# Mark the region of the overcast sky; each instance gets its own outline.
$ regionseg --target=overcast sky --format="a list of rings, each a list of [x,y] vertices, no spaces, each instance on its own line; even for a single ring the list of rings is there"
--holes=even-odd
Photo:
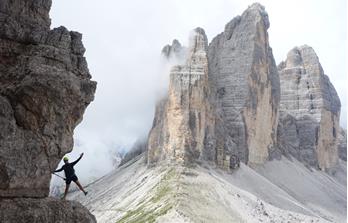
[[[54,0],[51,11],[52,28],[63,25],[69,29],[83,33],[83,40],[86,50],[86,56],[91,75],[98,83],[95,100],[88,108],[84,116],[84,121],[75,129],[76,149],[71,156],[76,157],[78,152],[85,151],[85,161],[81,161],[82,165],[86,174],[95,171],[96,175],[103,173],[110,169],[111,164],[108,160],[108,151],[120,148],[128,148],[137,138],[147,134],[151,126],[154,114],[155,101],[159,94],[169,84],[166,82],[168,74],[160,72],[159,65],[160,52],[163,46],[175,38],[187,45],[188,35],[192,29],[199,26],[205,29],[209,42],[215,36],[223,31],[226,23],[236,16],[241,14],[253,1],[243,0],[135,0],[120,1],[110,0]],[[341,99],[342,106],[341,125],[346,125],[347,99],[346,95],[347,77],[347,9],[346,0],[290,0],[286,1],[272,0],[261,0],[269,15],[270,23],[269,36],[271,45],[277,64],[286,58],[287,52],[295,46],[306,44],[312,46],[318,55],[325,72],[329,77],[336,89]],[[100,161],[104,164],[97,170],[91,170],[90,166],[96,166]]]

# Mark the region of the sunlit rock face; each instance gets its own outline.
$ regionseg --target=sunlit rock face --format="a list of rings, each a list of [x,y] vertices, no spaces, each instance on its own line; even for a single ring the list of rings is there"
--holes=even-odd
[[[339,120],[341,103],[336,91],[326,75],[325,75],[315,51],[310,47],[305,45],[300,47],[296,47],[289,52],[286,61],[279,64],[279,69],[281,88],[280,118],[278,135],[279,147],[286,154],[290,154],[306,164],[324,169],[330,168],[336,165],[338,158],[338,137],[340,133]]]
[[[202,156],[204,147],[204,140],[209,123],[210,107],[208,99],[209,92],[208,79],[207,39],[203,29],[198,28],[194,30],[190,42],[187,58],[185,65],[177,65],[173,67],[170,72],[170,80],[168,96],[157,104],[155,118],[152,129],[149,135],[148,144],[148,163],[154,163],[161,160],[169,160],[181,163],[190,163],[198,159]]]
[[[48,196],[51,173],[57,166],[62,157],[73,149],[73,130],[81,120],[84,112],[89,103],[93,100],[97,82],[92,81],[84,55],[85,49],[81,41],[82,37],[80,33],[68,31],[64,26],[50,30],[50,23],[49,12],[51,5],[51,0],[1,0],[0,5],[0,146],[0,222],[34,222],[34,215],[39,216],[39,209],[48,206],[62,210],[69,208],[61,201],[49,201],[45,199],[39,199],[33,202],[34,207],[27,212],[21,211],[25,204],[31,205],[32,200],[26,198],[43,198]],[[54,218],[56,223],[65,221],[63,217],[64,211],[59,212],[40,213],[44,215],[51,215],[50,218],[42,218],[42,222],[47,222]],[[15,206],[19,211],[6,213],[7,205]],[[81,206],[76,206],[77,210],[88,212]],[[93,217],[92,220],[84,222],[94,222]],[[9,216],[13,213],[17,216]]]
[[[279,85],[279,79],[277,70],[271,49],[269,45],[267,29],[269,28],[269,23],[268,16],[262,5],[255,3],[246,10],[242,15],[235,18],[225,26],[225,31],[213,39],[209,46],[208,54],[209,64],[209,79],[214,94],[216,94],[216,106],[221,108],[226,126],[227,132],[237,146],[238,155],[243,161],[257,164],[264,163],[275,149],[280,92]]]

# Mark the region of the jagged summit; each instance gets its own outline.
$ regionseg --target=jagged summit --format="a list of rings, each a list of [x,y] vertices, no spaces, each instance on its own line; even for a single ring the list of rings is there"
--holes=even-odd
[[[207,56],[208,40],[204,30],[201,28],[196,28],[191,35],[190,38],[188,50],[188,58],[187,62],[189,66],[193,66],[197,65],[199,66],[203,63],[207,63]]]
[[[162,56],[163,54],[165,58],[169,59],[174,57],[175,58],[179,58],[183,56],[184,52],[184,48],[178,40],[174,39],[172,42],[172,43],[170,46],[169,44],[163,47],[162,52]]]
[[[319,61],[319,59],[313,48],[307,45],[302,46],[293,48],[288,54],[285,64],[284,69],[290,69],[298,67],[304,69],[300,76],[306,77],[304,76],[308,75],[315,79],[315,78],[322,82],[320,82],[322,89],[322,95],[325,97],[322,99],[328,102],[324,102],[323,106],[327,106],[326,109],[333,109],[334,113],[341,109],[340,108],[341,104],[335,89],[328,79],[327,75],[324,74],[324,71]],[[296,65],[293,61],[295,60],[294,57],[296,57],[298,61]],[[330,100],[332,103],[332,107],[327,105]],[[325,90],[328,90],[330,94],[325,95]],[[324,82],[328,82],[325,84]]]
[[[201,50],[206,51],[208,47],[208,40],[205,32],[203,28],[198,27],[194,29],[191,38],[193,38],[193,40],[190,40],[190,49],[194,49],[194,51]],[[193,43],[193,47],[192,45]]]
[[[321,98],[321,106],[328,110],[332,111],[336,114],[340,112],[341,105],[340,100],[337,93],[335,89],[331,83],[328,76],[325,74],[318,57],[313,48],[307,45],[302,46],[293,48],[288,54],[283,69],[292,69],[297,67],[304,69],[301,75],[301,79],[302,77],[306,78],[306,74],[308,74],[312,80],[310,84],[314,84],[315,81],[319,81]]]
[[[229,22],[225,25],[224,33],[223,34],[225,38],[225,39],[229,40],[232,36],[233,33],[235,29],[241,21],[242,17],[245,20],[251,20],[254,22],[262,21],[262,23],[266,31],[269,28],[270,24],[268,16],[268,14],[265,10],[265,7],[258,3],[255,3],[248,7],[248,9],[243,12],[241,16],[237,16],[235,17]],[[216,36],[219,37],[220,35]]]
[[[259,3],[254,3],[250,6],[249,6],[247,10],[243,13],[242,18],[244,14],[248,14],[248,13],[252,14],[256,17],[260,17],[261,16],[263,23],[266,29],[268,29],[270,26],[269,18],[264,6]]]

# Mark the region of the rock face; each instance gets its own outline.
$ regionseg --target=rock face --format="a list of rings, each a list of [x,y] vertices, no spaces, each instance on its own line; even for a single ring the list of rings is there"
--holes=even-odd
[[[208,79],[207,38],[203,29],[197,28],[191,38],[187,59],[185,65],[177,65],[172,68],[170,74],[170,83],[168,96],[158,103],[152,130],[149,135],[148,144],[148,161],[150,164],[162,160],[173,160],[180,163],[189,163],[200,158],[203,153],[205,133],[207,131],[206,127],[209,120],[209,103],[208,98],[209,92]]]
[[[172,43],[172,45],[166,45],[162,50],[162,55],[166,58],[170,60],[182,61],[186,57],[187,49],[181,45],[179,41],[175,39],[174,39]]]
[[[215,163],[219,166],[229,169],[230,165],[230,156],[235,155],[235,145],[230,137],[226,134],[226,130],[223,123],[223,118],[218,110],[213,107],[211,101],[211,92],[208,77],[208,60],[207,56],[208,42],[204,29],[197,28],[193,31],[188,49],[182,47],[175,51],[170,51],[170,53],[163,53],[168,51],[162,51],[164,56],[170,60],[174,57],[179,58],[175,61],[182,61],[182,57],[187,58],[184,65],[177,65],[172,68],[170,74],[170,83],[168,95],[157,104],[153,126],[150,132],[147,144],[147,156],[149,165],[165,160],[183,164],[192,164],[203,160]],[[180,58],[176,52],[184,52],[188,53]]]
[[[338,137],[338,152],[339,158],[345,161],[347,161],[347,131],[345,129],[341,128]]]
[[[88,69],[86,60],[83,56],[85,49],[81,41],[82,35],[76,32],[69,32],[66,28],[61,27],[50,30],[49,12],[51,5],[51,0],[2,0],[0,4],[0,145],[0,188],[1,222],[20,222],[27,217],[34,220],[26,222],[38,222],[33,212],[54,204],[60,210],[68,209],[62,201],[49,201],[47,199],[29,200],[21,197],[34,198],[48,197],[51,176],[50,172],[56,168],[62,156],[73,149],[73,130],[81,120],[86,107],[93,100],[97,82],[92,81]],[[53,215],[49,218],[43,217],[41,222],[46,222],[56,218],[53,222],[59,222],[64,219],[63,212],[56,213],[59,210],[46,213],[39,212],[43,215]],[[5,213],[7,205],[16,206],[17,211],[27,207],[36,205],[26,212],[13,212]],[[75,208],[86,212],[80,205]],[[19,199],[10,200],[4,199],[7,197]],[[17,215],[11,217],[11,213]]]
[[[280,119],[278,130],[278,135],[279,147],[284,154],[290,154],[306,164],[324,169],[330,168],[336,165],[338,158],[338,152],[337,148],[338,142],[338,136],[340,133],[339,120],[341,103],[338,96],[333,86],[324,72],[319,62],[317,55],[311,47],[306,46],[296,47],[289,52],[286,61],[279,64],[279,69],[281,88]]]
[[[76,32],[70,32],[64,27],[49,30],[50,21],[48,14],[51,3],[50,1],[1,1],[0,59],[0,125],[2,130],[0,134],[0,168],[0,196],[44,197],[48,195],[50,178],[50,172],[55,169],[64,154],[71,151],[73,144],[73,131],[75,127],[82,119],[83,112],[88,104],[92,101],[96,87],[96,83],[92,81],[83,54],[85,50],[81,41],[82,35]]]
[[[0,222],[5,223],[28,223],[51,222],[62,222],[66,223],[87,222],[96,222],[95,217],[85,208],[79,203],[74,201],[57,201],[56,199],[52,198],[35,199],[31,198],[17,198],[15,199],[5,199],[1,200],[0,205]]]
[[[262,5],[256,3],[249,7],[242,15],[235,18],[225,26],[225,31],[214,38],[209,46],[208,56],[209,62],[209,76],[211,85],[213,90],[216,95],[216,106],[220,106],[222,111],[228,133],[236,144],[239,155],[244,162],[257,163],[263,163],[268,159],[269,155],[274,149],[276,142],[276,137],[279,99],[280,95],[278,74],[270,46],[269,46],[267,30],[269,26],[268,16]]]

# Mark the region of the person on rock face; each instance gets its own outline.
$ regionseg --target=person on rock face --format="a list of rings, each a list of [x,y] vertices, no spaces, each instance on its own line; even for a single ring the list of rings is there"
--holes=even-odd
[[[86,196],[88,192],[85,191],[79,182],[77,177],[75,174],[74,165],[83,157],[83,153],[82,152],[80,156],[78,159],[71,163],[69,163],[69,161],[68,157],[65,156],[63,159],[65,164],[59,169],[54,171],[54,173],[57,172],[64,170],[65,175],[66,179],[65,178],[66,184],[66,186],[64,196],[62,199],[65,199],[68,192],[71,181],[74,181],[81,191],[82,191]]]

